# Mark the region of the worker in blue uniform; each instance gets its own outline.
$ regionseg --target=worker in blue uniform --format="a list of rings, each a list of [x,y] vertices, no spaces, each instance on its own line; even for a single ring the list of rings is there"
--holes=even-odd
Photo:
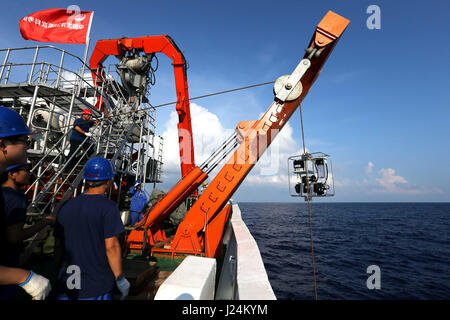
[[[91,120],[92,112],[88,109],[84,109],[80,118],[78,118],[74,121],[72,133],[70,137],[70,149],[66,159],[70,159],[81,144],[81,148],[88,158],[94,153],[94,147],[90,141],[89,137],[93,136],[89,131],[90,128],[99,123],[98,119],[95,121]],[[79,158],[76,154],[68,165],[68,169],[70,169],[78,162]]]
[[[23,163],[8,167],[4,173],[0,176],[1,192],[5,202],[7,242],[8,246],[7,251],[7,262],[10,267],[18,267],[20,254],[22,250],[23,241],[29,238],[47,226],[53,224],[56,217],[51,215],[46,217],[30,227],[24,228],[26,219],[27,205],[27,199],[24,193],[25,187],[31,183],[30,173],[31,163]],[[15,293],[16,287],[12,285],[0,287],[0,298],[13,300]]]
[[[130,207],[130,216],[131,220],[130,225],[132,226],[134,225],[141,220],[144,212],[143,211],[148,202],[147,196],[146,195],[144,191],[142,190],[140,181],[137,179],[135,183],[128,193],[132,195],[132,197]]]
[[[112,186],[116,172],[111,162],[104,158],[96,157],[88,161],[84,170],[84,178],[88,184],[88,191],[68,201],[61,206],[57,214],[57,219],[55,227],[55,234],[58,259],[57,263],[61,265],[58,275],[58,288],[57,300],[111,300],[115,283],[124,299],[128,294],[130,284],[124,276],[122,269],[121,247],[119,243],[118,236],[125,231],[116,203],[104,196]]]
[[[0,286],[9,285],[18,285],[31,295],[33,300],[41,300],[47,297],[51,289],[50,281],[46,278],[30,270],[8,266],[8,253],[7,218],[6,216],[5,203],[2,192],[0,192]],[[20,115],[12,109],[0,106],[0,174],[3,174],[6,169],[11,166],[17,164],[27,162],[28,136],[32,133]]]

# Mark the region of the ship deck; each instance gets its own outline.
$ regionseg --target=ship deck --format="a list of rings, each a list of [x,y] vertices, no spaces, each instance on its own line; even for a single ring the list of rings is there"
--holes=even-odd
[[[125,276],[130,282],[131,286],[129,295],[126,300],[152,300],[160,286],[181,263],[184,257],[176,257],[172,260],[170,256],[165,257],[163,256],[152,257],[129,253],[122,261],[123,272]],[[41,246],[36,247],[27,263],[23,267],[42,275],[50,280],[53,289],[56,287],[58,271],[55,260],[54,251],[54,245],[55,241],[52,232]],[[16,291],[16,299],[21,300],[31,300],[30,296],[20,289]],[[120,298],[116,294],[114,298]],[[50,299],[55,298],[50,296]]]

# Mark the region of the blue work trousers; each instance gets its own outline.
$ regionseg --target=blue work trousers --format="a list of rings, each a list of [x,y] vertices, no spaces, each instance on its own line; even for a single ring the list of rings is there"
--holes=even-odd
[[[130,225],[132,226],[134,225],[142,219],[142,213],[141,213],[137,211],[130,211],[130,220],[131,218]]]

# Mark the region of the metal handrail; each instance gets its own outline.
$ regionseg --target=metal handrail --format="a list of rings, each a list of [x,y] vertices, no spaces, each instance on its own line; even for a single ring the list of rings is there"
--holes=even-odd
[[[57,168],[61,171],[55,176],[47,183],[47,187],[41,191],[41,194],[46,194],[56,182],[55,179],[60,177],[62,173],[77,153],[81,150],[82,146],[90,137],[85,137],[85,138],[75,151],[70,158],[66,160],[65,164],[61,168]],[[63,140],[64,144],[65,139],[71,131],[69,130],[64,134],[62,135],[58,141],[53,146],[35,165],[31,170],[32,173],[36,168],[40,168],[46,159],[50,154]],[[38,175],[36,179],[24,193],[28,193],[31,189],[41,178],[46,171],[50,169],[58,157],[54,157],[52,161],[49,162],[44,170]],[[35,198],[30,206],[35,203],[39,202],[44,197],[38,197],[40,198]],[[70,143],[66,143],[66,144],[62,146],[61,151],[65,150]],[[73,172],[74,168],[79,164],[79,160],[76,165],[72,169],[69,173],[69,176]],[[92,144],[88,149],[93,145]]]
[[[82,160],[82,156],[72,167],[63,181],[59,182],[59,179],[62,175],[68,165],[77,154],[78,154],[88,137],[86,137],[69,159],[67,159],[62,167],[58,168],[59,172],[52,177],[47,183],[44,189],[41,190],[39,194],[28,207],[28,209],[33,208],[37,208],[42,214],[46,210],[51,203],[53,203],[61,189],[66,183],[69,177],[75,170]],[[126,128],[122,130],[117,141],[122,140],[118,146],[112,161],[117,168],[116,163],[117,157],[121,152],[128,138],[131,134],[136,124],[133,124],[128,130],[126,135],[124,135]],[[42,209],[39,209],[37,205],[56,184],[60,184],[58,188],[56,188],[52,197]],[[27,194],[35,184],[40,180],[43,175],[52,165],[55,161],[57,157],[55,157],[40,174],[30,187],[26,190]],[[39,167],[44,162],[45,158],[44,156],[32,169],[32,171]],[[105,143],[106,137],[102,135],[98,140],[97,144]],[[74,191],[77,188],[80,180],[76,185],[72,183],[71,186]],[[105,126],[111,128],[116,124],[113,122]],[[96,145],[93,143],[88,147],[87,151],[94,147]],[[63,140],[68,133],[61,137],[58,143]],[[52,149],[50,149],[47,155],[55,148],[57,144],[55,144]],[[109,138],[106,143],[109,144]],[[123,159],[118,166],[122,164]],[[66,146],[61,150],[64,150]],[[103,147],[108,147],[104,145]]]
[[[41,165],[44,161],[62,140],[67,136],[70,131],[66,132],[68,133],[62,135],[60,139],[54,144],[52,148],[48,150],[48,151],[35,165],[30,171],[32,172]],[[32,185],[24,192],[26,193],[29,191]],[[65,146],[63,146],[62,150],[64,150],[67,145]],[[52,164],[53,164],[53,162],[49,163]],[[46,168],[45,170],[47,170]],[[40,178],[39,176],[38,178]]]
[[[80,81],[74,80],[68,80],[61,75],[60,75],[65,81],[69,83],[78,84],[78,82],[85,82],[87,86],[93,89],[94,89],[95,86],[83,78],[85,77],[80,75],[74,71],[61,66],[59,66],[55,64],[47,62],[34,62],[32,63],[7,63],[4,65],[0,65],[0,67],[8,66],[9,67],[32,66],[42,65],[46,65],[50,67],[56,67],[56,70],[50,68],[54,73],[58,73],[62,70],[72,74]],[[52,73],[51,72],[47,72],[46,82],[36,82],[39,83],[47,83],[48,74]],[[29,80],[33,80],[33,78],[39,78],[33,74],[29,79]],[[26,81],[29,83],[35,83],[32,81]],[[40,70],[39,70],[35,73],[39,73],[42,71]],[[57,79],[53,80],[57,82]]]
[[[127,99],[125,97],[122,92],[122,91],[119,86],[117,80],[113,77],[107,77],[103,75],[104,73],[105,75],[107,74],[106,70],[102,69],[101,68],[102,75],[103,77],[102,78],[106,84],[110,84],[112,86],[110,86],[113,90],[116,95],[117,95],[119,99],[121,98],[125,105],[128,105]]]
[[[59,179],[63,172],[65,168],[81,149],[83,144],[88,138],[87,136],[73,154],[65,163],[65,164],[62,168],[58,168],[59,172],[51,178],[51,180],[47,182],[46,187],[40,191],[39,195],[29,204],[28,208],[34,207],[37,208],[35,204],[40,202],[45,196],[50,189],[54,186],[55,182]],[[25,193],[28,193],[31,189],[41,178],[43,174],[49,169],[56,159],[56,156],[51,162],[47,164],[47,166],[30,186]],[[76,164],[72,169],[70,174],[79,163],[81,159]],[[39,166],[36,165],[35,168]]]
[[[68,181],[68,179],[77,166],[78,166],[83,159],[83,157],[80,157],[80,158],[69,173],[66,178],[62,181],[61,182],[59,187],[55,190],[53,195],[51,198],[43,208],[40,212],[44,212],[51,203],[53,203],[58,193],[66,182]],[[59,181],[59,176],[63,174],[65,167],[70,163],[70,159],[69,161],[66,161],[66,163],[62,170],[57,175]],[[43,194],[40,200],[42,200],[42,199],[49,190],[51,188],[49,188],[44,192],[43,190],[42,194]],[[86,152],[90,150],[94,145],[95,144],[91,144],[87,149]],[[78,188],[79,181],[75,187],[72,183],[73,190],[74,189]],[[79,175],[82,174],[82,170],[81,172],[80,170]],[[78,150],[81,146],[81,145],[76,149]],[[76,155],[77,151],[73,154]]]
[[[0,49],[0,53],[6,51],[8,56],[9,56],[10,52],[12,51],[16,51],[34,49],[36,50],[48,48],[53,49],[57,51],[59,51],[64,54],[68,54],[76,59],[89,70],[92,72],[94,71],[79,57],[67,51],[51,45],[45,45],[41,46],[24,47],[16,48],[10,48]],[[5,58],[6,62],[8,57],[7,57]]]
[[[13,48],[8,48],[0,49],[0,52],[7,51],[15,51],[32,49],[36,49],[49,48],[54,49],[61,52],[65,52],[65,54],[67,54],[77,59],[83,64],[90,69],[88,65],[85,64],[81,58],[67,51],[51,45],[44,45],[40,46],[25,47]]]
[[[54,194],[50,200],[44,207],[41,212],[46,210],[49,205],[49,204],[53,202],[57,195],[57,194],[61,189],[63,185],[67,182],[68,178],[73,171],[78,165],[82,159],[83,158],[80,158],[77,163],[77,164],[73,166],[72,170],[69,173],[65,180],[61,182],[61,184],[57,190],[55,190]],[[121,150],[125,144],[127,138],[134,128],[135,124],[134,123],[128,131],[127,134],[121,142],[119,147],[115,154],[115,155],[111,161],[115,166],[115,168],[120,167],[121,163],[118,165],[115,164],[117,157],[121,151]],[[78,186],[81,181],[80,176],[82,173],[81,170],[74,182],[76,182],[77,183],[72,183],[71,186],[72,191],[69,191],[70,195],[63,194],[63,198],[71,195],[73,192]],[[66,163],[62,170],[65,168],[70,161],[70,158]],[[91,144],[88,149],[88,150],[94,146],[94,144]],[[99,141],[103,138],[105,137],[100,137]],[[76,153],[75,151],[74,156]],[[125,131],[124,129],[123,132]],[[47,191],[48,192],[49,188]]]
[[[81,91],[83,85],[86,95],[87,89],[94,89],[95,95],[104,99],[108,99],[108,95],[104,92],[105,84],[110,88],[118,98],[123,100],[124,105],[128,105],[127,101],[117,81],[114,77],[108,77],[105,68],[92,69],[77,56],[69,52],[50,45],[38,46],[15,48],[0,49],[0,52],[6,52],[3,64],[0,65],[1,69],[0,74],[0,82],[2,81],[5,67],[9,68],[7,71],[6,84],[9,80],[9,74],[12,67],[31,66],[31,70],[26,83],[32,83],[34,79],[42,83],[60,88],[61,78],[64,79],[63,83],[69,83],[75,88],[76,84],[80,86],[76,89],[78,96]],[[100,86],[96,83],[91,84],[91,82],[86,80],[85,75],[71,70],[67,68],[63,67],[64,57],[66,55],[71,56],[84,66],[83,70],[90,71],[94,78],[101,79],[102,85]],[[8,61],[12,52],[32,49],[36,50],[34,55],[33,62],[29,63],[12,63]],[[61,52],[59,65],[47,62],[38,62],[37,59],[40,50],[47,48]],[[62,71],[67,72],[74,75],[74,80],[69,80],[63,76]],[[57,74],[56,79],[48,79],[51,73]],[[40,65],[41,66],[35,74],[35,68]],[[44,66],[47,66],[47,71],[44,71]]]
[[[6,83],[9,81],[9,75],[11,67],[18,66],[31,66],[31,70],[28,78],[27,83],[31,83],[35,68],[37,65],[41,65],[41,70],[38,70],[40,74],[42,71],[42,65],[45,64],[49,65],[49,63],[37,62],[37,58],[39,53],[39,50],[48,48],[57,51],[61,52],[61,56],[58,68],[58,79],[59,79],[62,70],[67,71],[72,73],[76,76],[75,80],[75,84],[81,83],[85,82],[89,87],[94,88],[95,86],[95,91],[97,92],[96,88],[98,87],[96,84],[92,85],[87,81],[85,80],[84,73],[80,75],[78,71],[76,72],[63,67],[64,56],[66,55],[70,56],[74,58],[80,63],[82,68],[79,70],[84,70],[93,74],[97,78],[106,79],[100,76],[99,77],[98,69],[96,70],[91,69],[81,58],[67,51],[54,46],[48,45],[42,46],[36,46],[28,47],[12,48],[0,49],[0,53],[2,52],[6,52],[3,64],[0,65],[1,68],[0,73],[0,82],[2,81],[5,67],[8,67],[8,73],[6,79],[5,77]],[[33,62],[29,63],[8,63],[8,59],[10,59],[10,54],[15,51],[31,50],[32,49],[36,50],[35,51]],[[48,73],[44,80],[48,80]],[[103,95],[103,89],[100,94]],[[54,63],[50,65],[56,66]]]
[[[69,89],[72,96],[71,111],[74,98],[82,94],[84,99],[88,95],[98,97],[108,102],[111,106],[110,115],[117,114],[124,108],[133,108],[137,105],[142,105],[142,100],[130,104],[116,77],[109,75],[105,68],[92,69],[79,57],[65,50],[49,45],[16,48],[0,49],[0,53],[6,52],[0,68],[0,81],[17,81],[15,77],[11,80],[9,75],[15,72],[22,76],[22,70],[29,71],[25,81],[29,84],[34,83],[36,87],[29,116],[31,117],[38,91],[38,86],[42,84],[51,86],[54,88]],[[27,189],[26,194],[34,187],[35,191],[31,205],[39,210],[39,204],[53,187],[56,191],[41,212],[45,211],[51,203],[53,203],[58,193],[67,182],[68,178],[60,181],[63,171],[67,168],[68,164],[81,149],[81,144],[72,156],[64,161],[63,155],[53,155],[56,150],[62,153],[67,149],[70,131],[68,128],[50,148],[45,147],[39,155],[39,161],[33,166],[32,171],[38,176],[31,186]],[[128,159],[129,144],[127,143],[135,128],[140,125],[148,129],[154,129],[151,133],[147,130],[146,136],[154,136],[155,122],[154,112],[144,112],[148,120],[131,118],[122,123],[119,118],[109,118],[103,113],[108,121],[102,122],[101,128],[102,132],[109,129],[114,130],[114,137],[108,137],[103,133],[96,142],[89,147],[108,154],[114,153],[113,159],[115,167],[127,169],[133,164],[130,160],[125,167],[123,162]],[[24,63],[14,63],[10,61],[16,57],[13,53],[22,50],[35,50],[32,62]],[[76,59],[75,66],[81,64],[86,72],[92,73],[92,79],[77,71],[68,68],[74,64],[73,60],[64,61],[66,57],[72,57]],[[37,58],[43,55],[43,49],[50,49],[61,53],[62,55],[52,54],[49,62],[39,62]],[[38,187],[44,175],[49,173],[52,169],[56,172],[40,191]],[[78,186],[79,182],[75,185],[70,183],[69,193],[73,192]],[[139,168],[138,172],[145,174],[146,168]],[[138,108],[136,116],[140,118],[143,116]],[[150,156],[150,149],[143,151],[146,156]],[[47,128],[41,132],[51,132],[53,128]],[[140,166],[146,165],[145,161],[141,161],[139,156]],[[70,174],[76,170],[76,165],[70,170]],[[18,68],[31,66],[31,70]],[[144,136],[140,135],[140,144],[142,144]],[[70,128],[67,121],[64,127]],[[59,162],[58,170],[54,165]],[[48,121],[50,122],[53,116],[53,112]],[[153,127],[146,125],[153,122]],[[81,162],[79,158],[77,165]],[[146,144],[151,140],[147,139]]]

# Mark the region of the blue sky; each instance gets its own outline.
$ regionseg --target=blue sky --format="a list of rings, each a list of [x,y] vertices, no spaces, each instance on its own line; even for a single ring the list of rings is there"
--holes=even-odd
[[[18,30],[18,20],[29,13],[48,8],[65,8],[74,3],[84,10],[95,11],[91,35],[90,53],[98,39],[169,34],[182,50],[189,64],[188,77],[191,97],[273,80],[292,71],[300,60],[317,24],[329,9],[351,20],[350,24],[303,103],[306,144],[310,151],[322,151],[332,156],[337,196],[325,201],[450,201],[449,139],[450,97],[450,45],[448,40],[450,1],[282,1],[208,1],[144,1],[129,4],[117,1],[41,1],[37,2],[13,1],[4,4],[0,28],[0,44],[1,48],[37,45],[37,41],[23,41]],[[222,133],[230,133],[239,121],[257,119],[268,107],[274,98],[271,85],[195,101],[194,140],[197,132],[203,135],[196,140],[205,141],[210,138],[218,143]],[[262,175],[258,165],[232,198],[239,201],[302,201],[289,197],[285,163],[288,156],[296,154],[301,148],[299,112],[292,117],[279,140],[279,171],[271,175]],[[169,60],[160,55],[160,67],[156,75],[157,82],[152,91],[152,104],[159,104],[175,100],[174,80]],[[158,114],[158,133],[170,139],[173,129],[174,106],[162,108]],[[167,154],[166,182],[162,186],[166,191],[179,175],[175,149]],[[366,25],[368,5],[379,5],[381,12],[381,30],[369,30]],[[82,57],[85,48],[81,45],[56,44]],[[166,140],[167,147],[177,145]]]

